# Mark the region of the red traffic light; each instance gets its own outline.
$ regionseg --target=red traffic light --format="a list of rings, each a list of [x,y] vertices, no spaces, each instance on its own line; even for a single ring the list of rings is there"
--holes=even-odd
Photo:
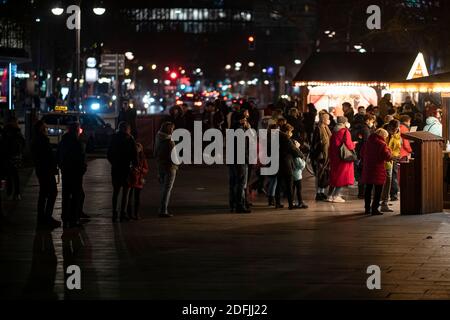
[[[179,75],[175,72],[171,72],[170,74],[170,78],[172,79],[176,79],[178,76]]]

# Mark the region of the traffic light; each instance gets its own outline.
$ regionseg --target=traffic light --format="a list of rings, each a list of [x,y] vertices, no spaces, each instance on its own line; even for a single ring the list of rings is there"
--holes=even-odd
[[[173,80],[177,79],[178,75],[176,72],[171,72],[170,74],[170,78]]]
[[[250,50],[254,50],[255,48],[255,37],[253,36],[249,36],[248,39],[248,49]]]

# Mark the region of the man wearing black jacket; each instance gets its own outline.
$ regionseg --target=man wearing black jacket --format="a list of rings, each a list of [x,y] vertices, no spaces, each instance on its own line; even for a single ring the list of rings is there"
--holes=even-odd
[[[80,205],[82,196],[82,186],[83,176],[87,168],[85,157],[84,148],[79,138],[80,130],[80,126],[78,122],[74,122],[69,125],[68,133],[64,134],[58,148],[58,157],[57,155],[58,164],[62,174],[62,212],[63,228],[71,228],[80,226],[80,221],[81,209]]]
[[[131,134],[131,130],[130,125],[126,122],[119,123],[119,130],[113,137],[107,153],[107,157],[111,165],[111,173],[113,188],[112,204],[113,208],[113,214],[112,218],[113,222],[116,222],[118,217],[117,204],[120,191],[122,189],[122,196],[120,212],[120,221],[128,221],[129,219],[126,214],[127,210],[129,189],[129,176],[132,167],[136,167],[138,162],[137,157],[136,143]]]
[[[290,124],[285,124],[280,127],[279,142],[279,156],[280,162],[278,174],[278,182],[275,196],[276,208],[283,208],[280,195],[281,193],[281,188],[283,188],[285,196],[287,197],[290,210],[294,209],[292,192],[293,194],[293,181],[294,159],[298,157],[304,158],[303,154],[291,138],[294,129]]]
[[[56,160],[47,135],[47,126],[41,119],[35,123],[35,130],[33,140],[31,146],[31,151],[35,167],[35,171],[40,185],[37,212],[38,210],[38,224],[47,225],[54,228],[58,227],[62,224],[52,217],[54,207],[57,195],[57,188],[55,176],[58,172]]]

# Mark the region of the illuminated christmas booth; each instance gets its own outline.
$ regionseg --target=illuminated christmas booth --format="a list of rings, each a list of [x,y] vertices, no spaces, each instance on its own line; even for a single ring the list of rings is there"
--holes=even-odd
[[[384,94],[389,92],[389,86],[391,82],[411,79],[428,76],[428,71],[422,54],[400,53],[365,53],[343,52],[320,52],[314,54],[307,60],[294,79],[294,85],[301,88],[304,110],[307,103],[314,103],[318,110],[326,109],[332,112],[334,108],[336,116],[342,114],[342,102],[350,102],[355,109],[359,106],[377,105]],[[400,104],[405,96],[399,92],[392,96],[393,104]]]

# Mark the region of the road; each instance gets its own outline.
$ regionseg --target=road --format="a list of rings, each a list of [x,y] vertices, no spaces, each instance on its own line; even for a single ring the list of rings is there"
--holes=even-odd
[[[9,215],[10,223],[0,228],[0,297],[11,299],[22,297],[48,299],[330,299],[450,299],[450,221],[448,213],[414,216],[402,216],[398,215],[399,203],[393,203],[395,213],[375,217],[362,215],[363,203],[354,196],[356,189],[348,189],[349,202],[345,204],[315,203],[312,176],[304,179],[304,194],[311,209],[290,211],[286,209],[276,211],[267,207],[265,198],[253,195],[254,210],[250,215],[230,214],[227,208],[227,170],[225,166],[185,166],[180,169],[175,185],[171,210],[175,217],[168,219],[157,218],[159,190],[156,181],[154,161],[150,161],[150,175],[142,196],[142,221],[111,224],[111,201],[110,168],[105,158],[91,158],[85,180],[86,199],[85,210],[92,218],[82,229],[65,231],[57,229],[52,232],[36,229],[36,205],[38,186],[34,175],[30,176],[21,201]],[[82,289],[69,291],[65,288],[64,271],[70,265],[78,265],[81,269]],[[366,281],[369,276],[366,271],[371,264],[381,267],[381,290],[367,290]],[[55,215],[59,218],[61,207],[59,193]]]

